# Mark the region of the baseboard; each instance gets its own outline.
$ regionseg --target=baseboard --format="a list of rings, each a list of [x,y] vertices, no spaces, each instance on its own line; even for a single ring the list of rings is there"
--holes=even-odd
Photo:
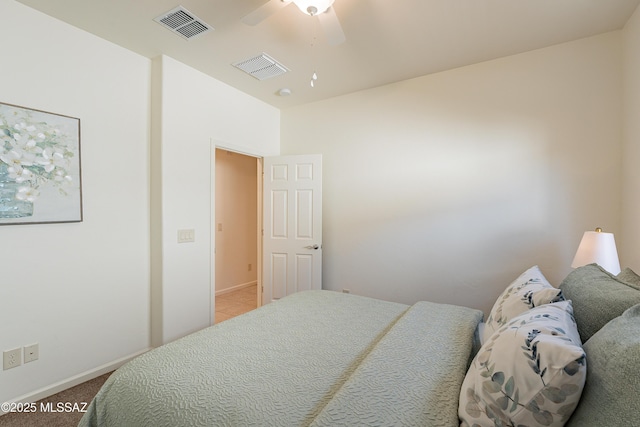
[[[258,280],[246,283],[237,285],[221,290],[215,292],[215,296],[217,296],[235,291],[252,286],[257,284],[257,281]]]
[[[32,403],[50,396],[85,382],[112,371],[118,368],[134,358],[152,349],[148,348],[117,360],[100,366],[96,368],[82,373],[27,394],[18,397],[8,402],[10,403]],[[0,416],[6,414],[1,409]]]

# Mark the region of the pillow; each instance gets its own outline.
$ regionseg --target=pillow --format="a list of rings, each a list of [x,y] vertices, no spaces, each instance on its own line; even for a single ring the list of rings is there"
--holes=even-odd
[[[563,301],[540,306],[518,316],[502,327],[485,343],[472,362],[461,389],[459,408],[460,426],[563,426],[579,402],[586,376],[586,358],[572,314],[571,301]]]
[[[538,266],[533,266],[524,272],[507,287],[496,301],[486,322],[483,342],[487,340],[494,332],[507,323],[514,317],[533,308],[541,305],[564,300],[562,293],[559,289],[552,287],[543,275]]]
[[[615,277],[629,286],[633,287],[640,290],[640,277],[634,271],[629,268],[625,268],[625,269]]]
[[[612,320],[590,338],[584,345],[589,368],[586,383],[580,403],[567,425],[573,427],[581,427],[587,425],[617,427],[638,425],[640,410],[640,380],[638,374],[640,363],[640,305],[636,305],[626,311],[619,317]]]
[[[640,302],[640,291],[623,282],[596,264],[591,264],[577,268],[566,277],[560,286],[566,299],[572,300],[577,324],[582,341],[585,342],[608,322],[621,315],[624,311]]]

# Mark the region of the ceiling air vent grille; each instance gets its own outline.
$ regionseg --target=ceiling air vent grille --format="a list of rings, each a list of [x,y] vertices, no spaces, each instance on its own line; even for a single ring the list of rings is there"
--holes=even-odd
[[[259,80],[263,80],[283,74],[289,71],[285,66],[279,63],[268,55],[262,52],[260,55],[232,64],[239,69],[249,74]]]
[[[186,39],[190,39],[196,36],[200,35],[213,29],[213,28],[196,17],[190,12],[181,6],[179,6],[153,20],[157,22],[170,30]]]

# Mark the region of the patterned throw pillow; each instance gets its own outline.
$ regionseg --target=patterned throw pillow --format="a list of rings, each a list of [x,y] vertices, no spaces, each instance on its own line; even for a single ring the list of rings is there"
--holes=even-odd
[[[571,301],[564,301],[540,306],[518,316],[502,327],[484,344],[472,362],[461,389],[459,411],[461,426],[562,426],[569,418],[580,400],[586,377],[586,356],[582,347],[573,315]]]
[[[533,308],[541,305],[560,301],[564,301],[562,291],[551,286],[540,270],[538,266],[533,266],[524,272],[507,287],[496,301],[486,322],[484,329],[483,342],[487,341],[492,334],[516,316]]]

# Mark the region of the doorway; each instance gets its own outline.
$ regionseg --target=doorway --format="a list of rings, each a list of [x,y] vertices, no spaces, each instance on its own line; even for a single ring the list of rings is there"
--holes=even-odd
[[[261,203],[261,190],[259,186],[260,170],[261,164],[258,158],[232,151],[215,148],[215,218],[214,222],[215,238],[215,324],[255,309],[259,306],[260,261],[259,239]]]

